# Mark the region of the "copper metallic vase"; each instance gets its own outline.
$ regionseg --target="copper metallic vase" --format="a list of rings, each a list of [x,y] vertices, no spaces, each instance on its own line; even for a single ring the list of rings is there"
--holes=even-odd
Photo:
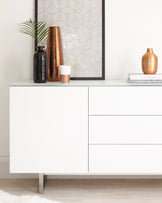
[[[158,67],[158,58],[154,53],[152,48],[148,48],[147,51],[147,52],[142,58],[142,69],[144,74],[156,74]]]
[[[63,52],[62,45],[61,34],[60,27],[49,27],[49,32],[48,36],[47,49],[48,67],[48,81],[60,81],[60,65],[63,65]]]

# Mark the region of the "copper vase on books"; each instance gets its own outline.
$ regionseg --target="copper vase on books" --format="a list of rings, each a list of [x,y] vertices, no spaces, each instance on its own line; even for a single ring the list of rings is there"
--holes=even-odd
[[[48,81],[60,81],[60,65],[64,65],[63,56],[62,42],[61,38],[61,34],[60,27],[56,26],[54,27],[49,27],[49,32],[48,36],[47,49],[48,67]]]
[[[158,65],[158,58],[154,53],[152,48],[148,48],[146,53],[142,58],[142,69],[144,74],[155,74],[157,73]]]

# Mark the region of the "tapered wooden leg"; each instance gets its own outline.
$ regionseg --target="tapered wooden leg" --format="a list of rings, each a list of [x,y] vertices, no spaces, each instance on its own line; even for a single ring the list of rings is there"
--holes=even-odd
[[[47,177],[47,176],[42,173],[40,173],[39,176],[39,183],[37,184],[39,184],[38,188],[39,194],[43,194],[46,181]]]

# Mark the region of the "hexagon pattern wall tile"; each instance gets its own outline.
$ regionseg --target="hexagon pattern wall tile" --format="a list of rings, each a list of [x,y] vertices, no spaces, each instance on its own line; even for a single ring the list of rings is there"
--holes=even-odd
[[[67,65],[72,65],[72,77],[102,77],[102,0],[38,0],[38,20],[46,21],[49,26],[60,26],[61,28],[62,37],[64,53],[64,63]]]

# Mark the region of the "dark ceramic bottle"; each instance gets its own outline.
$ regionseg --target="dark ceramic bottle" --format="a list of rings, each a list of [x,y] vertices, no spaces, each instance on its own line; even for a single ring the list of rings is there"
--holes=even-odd
[[[34,82],[37,83],[43,83],[47,82],[47,55],[45,51],[44,50],[44,46],[38,46],[37,49],[36,53],[34,55]]]

